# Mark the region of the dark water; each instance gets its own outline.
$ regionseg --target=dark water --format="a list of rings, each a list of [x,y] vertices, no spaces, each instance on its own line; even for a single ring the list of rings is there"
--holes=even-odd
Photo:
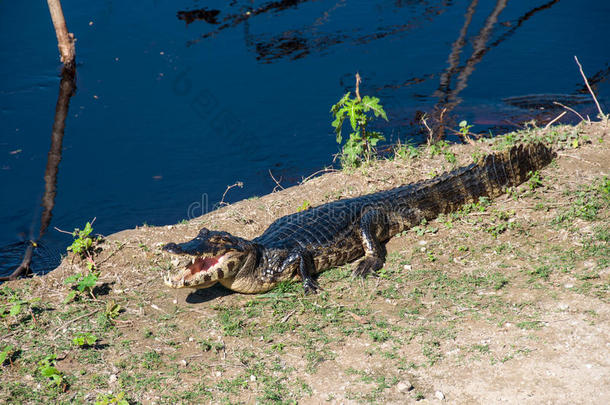
[[[609,71],[610,53],[610,2],[589,0],[519,1],[215,1],[109,1],[88,2],[63,0],[68,29],[77,36],[77,90],[70,102],[53,200],[52,219],[34,251],[33,270],[42,273],[55,267],[70,238],[52,228],[71,230],[96,216],[95,231],[106,234],[143,224],[166,225],[203,213],[219,201],[227,186],[241,180],[245,187],[231,189],[225,199],[230,202],[270,192],[274,186],[269,170],[287,186],[332,162],[332,155],[338,151],[330,125],[329,107],[353,86],[356,70],[363,78],[362,93],[380,97],[391,120],[381,127],[390,140],[424,140],[417,117],[446,109],[444,123],[455,128],[462,118],[475,125],[473,131],[500,133],[534,117],[546,122],[560,113],[549,101],[558,100],[594,117],[596,109],[583,92],[583,82],[572,57],[577,54],[606,111],[610,97]],[[60,80],[56,40],[45,2],[0,2],[0,275],[10,273],[22,259],[28,240],[39,239],[47,163]]]

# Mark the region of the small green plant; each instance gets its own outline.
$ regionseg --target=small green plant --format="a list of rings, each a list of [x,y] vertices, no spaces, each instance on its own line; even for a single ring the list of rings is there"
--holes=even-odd
[[[125,395],[124,391],[115,395],[111,394],[99,394],[95,402],[95,405],[110,405],[114,404],[119,405],[129,405],[128,401],[124,399]]]
[[[106,302],[106,307],[104,313],[105,317],[108,319],[114,319],[118,317],[122,308],[119,304],[118,304],[113,300],[111,300]]]
[[[92,255],[94,240],[90,235],[93,230],[92,226],[92,222],[87,222],[83,230],[76,228],[72,234],[75,239],[71,245],[67,247],[67,250],[73,252],[83,258],[87,257]]]
[[[429,152],[431,156],[439,155],[442,154],[447,162],[452,164],[456,163],[457,159],[455,154],[449,150],[449,145],[446,141],[442,140],[435,143],[431,143],[429,146]]]
[[[459,124],[459,132],[465,140],[467,138],[470,132],[470,128],[474,127],[472,126],[474,125],[469,125],[467,121],[466,120],[462,120]]]
[[[0,366],[2,366],[7,359],[10,361],[12,356],[15,352],[14,348],[12,345],[8,345],[4,347],[4,348],[0,353]]]
[[[341,144],[343,139],[342,133],[342,129],[345,119],[349,119],[352,131],[342,150],[341,157],[341,162],[344,167],[356,167],[363,161],[369,161],[374,153],[375,147],[378,142],[385,139],[381,132],[369,130],[369,125],[373,118],[382,118],[388,120],[387,116],[378,98],[366,96],[360,97],[359,91],[360,77],[357,73],[356,78],[356,97],[352,98],[350,92],[344,95],[336,104],[332,106],[331,111],[335,118],[331,125],[333,126],[335,130],[337,143]]]
[[[90,333],[78,333],[72,340],[75,346],[76,345],[81,347],[88,346],[92,346],[96,343],[97,339],[98,338],[94,335]]]
[[[484,152],[480,150],[476,150],[471,153],[472,160],[473,158],[474,163],[478,163],[482,162],[485,156],[486,156]]]
[[[399,142],[394,149],[394,154],[395,158],[399,158],[404,160],[417,158],[419,156],[419,152],[418,148],[408,143],[407,144],[403,144]]]
[[[538,170],[533,172],[531,171],[527,173],[530,178],[528,184],[529,189],[532,190],[542,187],[543,184],[541,176]]]
[[[87,273],[78,273],[70,276],[64,280],[64,284],[67,285],[72,284],[72,289],[67,296],[64,302],[65,303],[69,302],[86,294],[92,295],[90,296],[94,298],[93,289],[95,286],[99,277],[99,271],[92,270]]]
[[[24,307],[29,307],[30,311],[34,304],[42,300],[39,298],[34,298],[30,300],[24,300],[19,297],[13,290],[6,288],[1,291],[1,295],[8,296],[7,305],[0,305],[0,318],[12,317],[16,319],[22,312]]]
[[[308,210],[311,206],[310,202],[307,200],[306,200],[297,208],[297,212],[300,212]]]
[[[54,354],[48,355],[38,362],[38,371],[42,377],[50,380],[50,386],[54,386],[57,388],[61,387],[62,385],[65,386],[63,378],[63,374],[55,367],[55,360],[57,356]]]

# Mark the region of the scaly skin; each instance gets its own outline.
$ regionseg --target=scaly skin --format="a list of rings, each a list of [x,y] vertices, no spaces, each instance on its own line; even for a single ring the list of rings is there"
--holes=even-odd
[[[480,163],[460,168],[431,179],[372,194],[333,202],[283,217],[273,222],[263,234],[251,241],[219,231],[210,231],[204,228],[195,239],[181,244],[169,243],[162,249],[170,254],[186,258],[184,265],[166,276],[165,283],[172,288],[206,288],[218,282],[232,290],[244,293],[260,293],[268,291],[283,280],[302,280],[306,292],[315,292],[318,287],[313,276],[328,268],[342,265],[364,256],[354,270],[354,275],[363,277],[382,268],[385,260],[385,242],[398,233],[417,225],[424,219],[430,220],[442,213],[452,212],[464,204],[478,201],[481,196],[495,197],[503,193],[507,187],[516,186],[527,180],[531,173],[543,167],[553,159],[555,153],[540,143],[525,146],[520,145],[504,152],[488,156]]]

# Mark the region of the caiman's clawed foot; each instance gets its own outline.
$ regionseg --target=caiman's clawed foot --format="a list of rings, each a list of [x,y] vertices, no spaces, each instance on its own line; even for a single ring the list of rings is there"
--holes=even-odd
[[[358,264],[356,268],[353,272],[353,277],[361,277],[363,278],[372,273],[374,274],[376,271],[381,269],[384,265],[384,261],[380,258],[368,256],[363,258]]]
[[[303,281],[303,285],[305,293],[306,294],[316,294],[320,288],[318,283],[312,278],[309,277]]]

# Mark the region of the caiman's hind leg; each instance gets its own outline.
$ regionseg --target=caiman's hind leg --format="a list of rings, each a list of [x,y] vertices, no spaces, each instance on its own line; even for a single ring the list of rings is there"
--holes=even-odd
[[[360,223],[360,234],[365,254],[364,258],[359,262],[353,273],[354,276],[365,277],[371,272],[375,272],[383,267],[385,261],[386,253],[385,246],[380,242],[378,235],[387,233],[388,224],[383,214],[376,210],[372,210],[365,213],[362,217]]]

